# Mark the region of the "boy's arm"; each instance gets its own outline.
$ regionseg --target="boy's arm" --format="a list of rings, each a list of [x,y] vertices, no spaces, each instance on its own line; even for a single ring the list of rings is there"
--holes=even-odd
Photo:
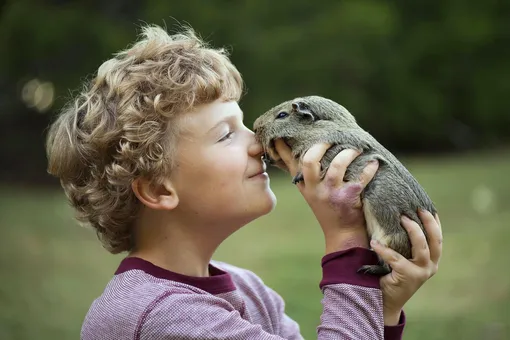
[[[319,338],[323,335],[328,338],[340,337],[350,339],[401,339],[405,323],[405,315],[403,311],[397,325],[391,326],[384,326],[382,293],[379,286],[379,277],[358,273],[356,271],[364,264],[376,264],[378,260],[375,253],[365,248],[356,247],[325,255],[322,260],[323,277],[320,283],[320,287],[324,295],[323,304],[323,312],[318,330]]]
[[[370,264],[378,262],[375,256],[369,249],[352,248],[347,250],[329,254],[323,258],[323,278],[320,284],[324,296],[322,301],[323,311],[318,329],[318,339],[365,339],[369,340],[390,339],[401,339],[405,318],[403,314],[399,325],[391,327],[384,327],[382,308],[382,294],[378,287],[378,279],[373,277],[356,273],[359,264]],[[281,305],[279,319],[281,323],[277,334],[272,334],[263,330],[261,326],[246,320],[226,301],[216,296],[195,294],[169,294],[160,297],[140,322],[138,332],[140,336],[136,339],[172,339],[176,338],[199,339],[245,339],[278,340],[303,339],[296,322],[286,315],[283,309],[283,300],[274,292],[274,301]]]
[[[402,311],[397,324],[385,327],[383,319],[382,293],[379,287],[379,279],[375,277],[356,273],[360,265],[371,264],[377,264],[377,258],[375,253],[365,248],[355,247],[350,249],[334,252],[323,257],[322,261],[323,273],[323,278],[319,285],[324,296],[323,302],[323,312],[321,316],[321,323],[318,327],[319,337],[332,338],[353,339],[357,338],[376,339],[402,339],[403,330],[405,325],[405,315]],[[291,334],[297,333],[297,324],[284,313],[284,300],[270,288],[266,288],[271,297],[271,301],[277,306],[277,317],[281,324],[279,335],[285,338]]]

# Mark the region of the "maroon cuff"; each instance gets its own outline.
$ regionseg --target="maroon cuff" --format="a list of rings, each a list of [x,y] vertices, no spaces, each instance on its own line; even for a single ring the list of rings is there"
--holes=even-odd
[[[406,323],[406,317],[404,311],[402,310],[398,324],[393,326],[384,326],[384,339],[389,340],[401,340],[403,335],[403,331]]]
[[[320,283],[320,289],[327,285],[343,283],[372,288],[380,288],[379,277],[374,275],[359,273],[357,271],[362,265],[374,265],[378,263],[378,258],[376,253],[366,248],[354,247],[349,249],[332,253],[323,257],[322,261],[323,277]]]

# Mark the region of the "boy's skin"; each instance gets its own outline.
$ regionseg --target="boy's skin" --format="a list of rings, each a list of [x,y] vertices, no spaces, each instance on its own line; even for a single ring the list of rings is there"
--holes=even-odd
[[[213,103],[197,107],[194,111],[182,115],[176,119],[186,127],[178,142],[175,169],[162,185],[150,185],[148,180],[140,178],[134,181],[132,187],[137,197],[144,206],[139,215],[135,227],[134,239],[135,247],[129,256],[139,257],[167,270],[190,276],[208,276],[208,265],[217,247],[230,235],[251,221],[272,211],[277,200],[270,188],[267,174],[251,177],[264,171],[261,145],[256,142],[254,135],[243,123],[241,110],[236,102],[218,100]],[[368,165],[359,183],[347,183],[340,181],[347,166],[358,155],[352,150],[345,150],[336,157],[323,181],[319,181],[319,162],[328,145],[316,145],[306,154],[302,170],[306,185],[299,183],[298,188],[315,215],[324,234],[326,254],[354,247],[368,247],[369,243],[366,235],[359,194],[377,171],[377,164]],[[436,273],[442,249],[440,222],[429,213],[420,213],[421,217],[430,236],[428,245],[418,225],[411,221],[403,221],[403,225],[409,233],[413,247],[413,260],[408,260],[392,250],[377,244],[370,245],[393,268],[393,272],[380,279],[383,294],[385,326],[397,325],[404,305],[426,280]],[[277,151],[289,168],[291,177],[296,174],[297,164],[291,157],[289,148],[280,140],[276,144]]]

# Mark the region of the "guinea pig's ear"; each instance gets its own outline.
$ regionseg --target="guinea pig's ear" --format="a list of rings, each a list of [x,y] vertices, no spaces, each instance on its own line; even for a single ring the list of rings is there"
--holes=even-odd
[[[292,104],[292,112],[297,114],[297,115],[307,119],[311,121],[315,121],[316,117],[311,110],[307,104],[302,101],[294,101]]]

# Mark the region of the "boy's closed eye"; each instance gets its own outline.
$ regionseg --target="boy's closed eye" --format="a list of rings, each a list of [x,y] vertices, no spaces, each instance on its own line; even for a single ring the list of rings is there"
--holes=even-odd
[[[228,133],[224,134],[224,136],[217,142],[221,142],[231,139],[231,138],[234,133],[235,132],[231,129],[229,129]]]

